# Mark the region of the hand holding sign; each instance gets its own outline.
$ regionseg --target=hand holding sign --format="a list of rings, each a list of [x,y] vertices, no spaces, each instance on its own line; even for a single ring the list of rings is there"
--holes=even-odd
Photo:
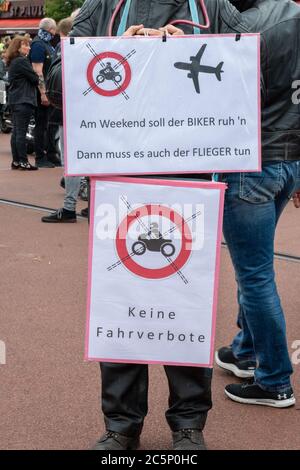
[[[125,37],[132,37],[138,34],[138,31],[142,29],[144,27],[141,23],[141,25],[134,25],[127,29],[123,35]]]
[[[183,30],[181,30],[181,29],[169,24],[159,29],[164,33],[162,34],[166,33],[167,35],[174,36],[182,36],[185,34]]]
[[[172,25],[167,25],[158,29],[149,28],[145,28],[144,25],[134,25],[127,29],[127,31],[122,35],[125,36],[129,37],[136,36],[162,36],[166,34],[170,36],[183,36],[184,34],[183,30]]]

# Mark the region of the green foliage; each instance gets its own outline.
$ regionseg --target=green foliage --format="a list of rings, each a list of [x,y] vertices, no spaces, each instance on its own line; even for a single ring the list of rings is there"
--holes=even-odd
[[[52,18],[57,21],[67,17],[76,9],[82,6],[85,0],[66,0],[68,1],[60,0],[46,0],[45,4],[45,8],[46,16]]]

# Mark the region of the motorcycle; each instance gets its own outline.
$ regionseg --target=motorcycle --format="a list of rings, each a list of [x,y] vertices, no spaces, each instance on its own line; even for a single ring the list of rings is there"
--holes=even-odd
[[[163,256],[168,257],[172,257],[175,253],[176,249],[173,244],[171,239],[165,239],[161,236],[155,239],[147,238],[149,234],[145,234],[138,237],[138,241],[134,242],[132,246],[132,250],[134,254],[140,256],[144,254],[147,250],[153,252],[160,252]]]

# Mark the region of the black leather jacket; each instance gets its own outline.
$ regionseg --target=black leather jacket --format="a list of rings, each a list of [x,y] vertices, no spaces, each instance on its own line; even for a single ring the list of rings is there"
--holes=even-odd
[[[300,160],[300,105],[293,101],[294,88],[293,83],[300,79],[300,7],[293,0],[229,0],[241,10],[245,10],[242,16],[252,32],[260,32],[262,36],[262,62],[263,84],[262,128],[262,149],[263,161]]]
[[[300,160],[300,107],[292,103],[292,82],[300,78],[300,62],[298,58],[298,44],[300,37],[300,8],[290,0],[256,0],[255,6],[241,13],[227,0],[205,0],[206,5],[211,24],[210,28],[207,32],[211,34],[237,32],[243,33],[252,32],[262,32],[262,93],[263,97],[262,132],[263,161]],[[146,27],[158,28],[167,24],[173,19],[191,19],[188,0],[133,0],[128,21],[128,26],[142,23]],[[80,12],[75,21],[71,36],[106,36],[110,20],[119,0],[86,0]],[[192,28],[186,25],[181,25],[186,34],[192,34]],[[116,34],[120,19],[119,14],[114,25],[113,34]],[[199,6],[200,22],[205,22]],[[250,0],[245,0],[248,9]]]
[[[128,26],[135,24],[142,24],[146,27],[157,28],[164,26],[173,20],[182,19],[186,19],[191,20],[189,5],[188,0],[132,0],[128,21]],[[75,20],[71,36],[106,36],[108,32],[108,28],[111,18],[119,0],[86,0],[78,15]],[[206,32],[213,33],[248,32],[248,26],[243,24],[242,20],[242,16],[236,8],[231,4],[229,0],[205,0],[206,5],[211,24],[210,30]],[[193,34],[193,28],[183,24],[178,26],[187,34]],[[113,34],[116,35],[122,11],[120,13],[116,19],[113,30]],[[204,21],[200,7],[198,7],[199,12],[200,22],[204,24]]]
[[[8,105],[23,104],[29,104],[37,107],[37,88],[39,81],[38,77],[34,71],[27,57],[19,56],[12,60],[8,70],[9,89],[8,92]]]

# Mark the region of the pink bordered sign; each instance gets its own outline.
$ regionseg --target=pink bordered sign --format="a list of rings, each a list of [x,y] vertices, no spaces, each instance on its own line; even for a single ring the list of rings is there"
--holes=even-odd
[[[67,38],[62,42],[63,72],[65,167],[67,175],[74,176],[142,175],[223,172],[242,172],[261,171],[260,58],[260,34],[242,34],[237,42],[235,34],[211,35],[202,34],[182,37],[168,37],[166,42],[154,37],[84,38]]]
[[[158,179],[115,177],[92,179],[89,250],[89,275],[85,359],[93,361],[181,365],[200,367],[212,367],[213,357],[218,289],[222,220],[225,185],[220,183]]]

